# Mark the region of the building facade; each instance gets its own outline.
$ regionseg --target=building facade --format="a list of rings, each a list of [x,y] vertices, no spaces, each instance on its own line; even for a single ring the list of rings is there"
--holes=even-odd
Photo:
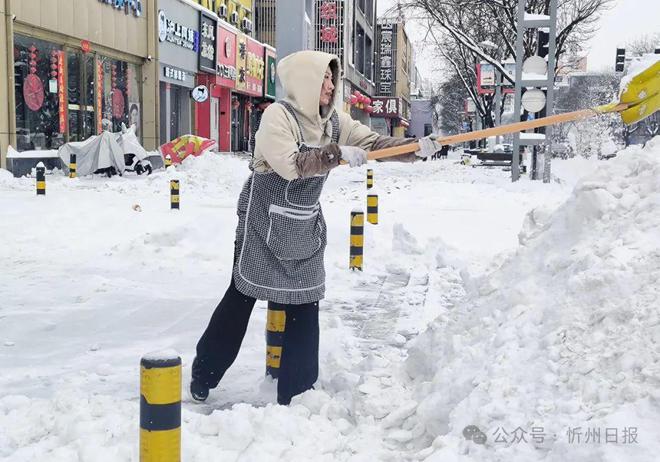
[[[9,145],[20,151],[56,149],[65,142],[82,140],[99,133],[107,125],[117,132],[123,124],[136,124],[138,134],[147,149],[154,149],[158,143],[157,101],[158,89],[157,47],[154,40],[157,17],[155,0],[118,1],[98,0],[6,0],[0,3],[0,14],[7,21],[0,21],[0,35],[3,39],[0,48],[0,156],[2,167],[6,167],[6,154]]]
[[[376,85],[374,75],[376,8],[376,0],[316,0],[314,10],[313,25],[314,29],[315,49],[337,55],[340,59],[344,77],[343,86],[340,90],[345,112],[370,127],[370,100],[376,93]]]
[[[216,141],[220,152],[250,151],[250,139],[257,119],[256,113],[263,110],[264,103],[274,100],[276,49],[260,42],[244,31],[248,28],[239,29],[200,4],[200,22],[202,29],[201,45],[196,85],[207,87],[209,98],[203,101],[193,103],[195,116],[195,133]]]

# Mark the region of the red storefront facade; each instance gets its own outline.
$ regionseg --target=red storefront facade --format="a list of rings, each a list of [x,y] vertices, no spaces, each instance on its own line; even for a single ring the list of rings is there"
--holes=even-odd
[[[197,84],[206,86],[210,97],[205,101],[195,104],[196,134],[217,141],[218,152],[241,151],[248,151],[252,125],[255,124],[254,116],[260,102],[273,99],[274,95],[270,94],[274,88],[274,81],[269,87],[266,81],[266,61],[269,56],[274,68],[275,50],[264,45],[221,20],[218,19],[215,37],[215,54],[216,66],[214,74],[207,63],[204,67],[200,56],[200,71],[197,76]],[[206,49],[206,59],[212,54],[203,43],[200,47],[200,54]],[[200,27],[202,38],[204,29],[202,23]]]
[[[231,151],[232,113],[232,91],[235,87],[237,79],[236,58],[237,54],[236,43],[237,30],[224,22],[218,20],[216,39],[217,68],[215,74],[205,73],[198,75],[198,84],[206,86],[209,90],[209,98],[204,102],[196,104],[196,133],[201,136],[216,140],[219,152],[226,152]]]

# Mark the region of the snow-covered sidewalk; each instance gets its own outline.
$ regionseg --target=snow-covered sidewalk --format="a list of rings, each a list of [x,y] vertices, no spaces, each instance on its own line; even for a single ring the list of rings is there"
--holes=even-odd
[[[649,460],[660,447],[656,434],[658,362],[657,297],[658,257],[658,185],[660,145],[642,151],[634,147],[609,163],[573,160],[555,162],[553,168],[561,180],[546,185],[524,179],[512,185],[506,171],[465,167],[452,159],[412,164],[372,164],[380,210],[379,225],[366,224],[364,273],[348,271],[349,211],[366,206],[365,169],[337,168],[329,178],[322,200],[328,225],[327,298],[321,303],[321,373],[316,389],[297,397],[289,408],[275,405],[275,384],[265,377],[265,303],[257,303],[240,356],[205,405],[184,397],[182,436],[183,461],[409,460]],[[186,160],[176,173],[181,181],[181,211],[169,211],[168,171],[142,177],[72,179],[48,175],[46,197],[35,197],[33,179],[16,179],[0,170],[0,232],[6,238],[0,256],[4,268],[0,275],[0,461],[138,461],[139,359],[146,352],[172,347],[182,355],[186,388],[195,344],[228,284],[236,220],[234,204],[247,172],[246,160],[229,156],[207,155]],[[496,442],[494,430],[545,426],[546,434],[582,424],[583,440],[590,415],[603,428],[602,445],[571,444],[563,433],[541,444]],[[605,444],[604,426],[638,427],[638,444]],[[477,425],[489,438],[484,446],[468,440],[461,434],[466,425]],[[597,168],[596,176],[572,191],[581,174]],[[638,348],[621,357],[621,348]],[[614,315],[628,305],[627,315]]]

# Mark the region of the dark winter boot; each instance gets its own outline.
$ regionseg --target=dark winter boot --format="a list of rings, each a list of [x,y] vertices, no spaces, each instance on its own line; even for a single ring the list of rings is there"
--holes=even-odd
[[[200,378],[201,373],[199,360],[196,356],[193,361],[192,368],[192,377],[190,385],[190,392],[193,399],[197,401],[203,402],[208,398],[209,392],[209,387],[207,383]]]
[[[193,399],[197,401],[201,402],[205,401],[208,397],[209,393],[209,387],[201,381],[192,378],[190,385],[190,392]]]

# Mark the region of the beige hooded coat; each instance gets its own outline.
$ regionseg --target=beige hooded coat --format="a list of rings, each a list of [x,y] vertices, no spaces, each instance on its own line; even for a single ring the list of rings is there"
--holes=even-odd
[[[333,81],[335,88],[335,98],[340,84],[339,61],[335,55],[316,51],[302,51],[290,55],[282,59],[278,66],[278,74],[286,95],[283,99],[295,109],[307,146],[326,146],[331,142],[332,128],[330,117],[335,105],[335,100],[320,113],[319,109],[320,91],[326,70],[329,65],[333,72]],[[255,171],[262,173],[273,170],[282,177],[288,180],[324,173],[339,163],[339,153],[337,149],[305,156],[301,159],[298,155],[298,128],[295,120],[281,105],[272,104],[265,110],[257,133],[253,165]],[[339,145],[357,146],[366,150],[374,150],[396,145],[409,143],[414,140],[381,136],[359,122],[352,119],[349,115],[338,109],[340,133]],[[395,157],[391,160],[408,161],[414,160],[414,154]]]
[[[237,210],[239,219],[236,236],[236,257],[234,263],[234,282],[241,293],[255,298],[279,303],[300,305],[317,301],[324,297],[325,287],[324,253],[327,241],[326,234],[327,229],[319,200],[329,170],[339,165],[341,153],[339,145],[354,145],[369,150],[396,144],[407,143],[411,140],[380,136],[340,111],[334,118],[334,103],[319,109],[321,88],[326,69],[330,66],[333,73],[335,88],[339,85],[339,62],[335,56],[321,52],[305,51],[288,56],[281,61],[278,70],[287,95],[283,104],[271,104],[264,112],[256,138],[255,154],[252,165],[254,171],[247,180],[239,197]],[[333,126],[340,130],[333,134]],[[292,113],[282,105],[290,106]]]

